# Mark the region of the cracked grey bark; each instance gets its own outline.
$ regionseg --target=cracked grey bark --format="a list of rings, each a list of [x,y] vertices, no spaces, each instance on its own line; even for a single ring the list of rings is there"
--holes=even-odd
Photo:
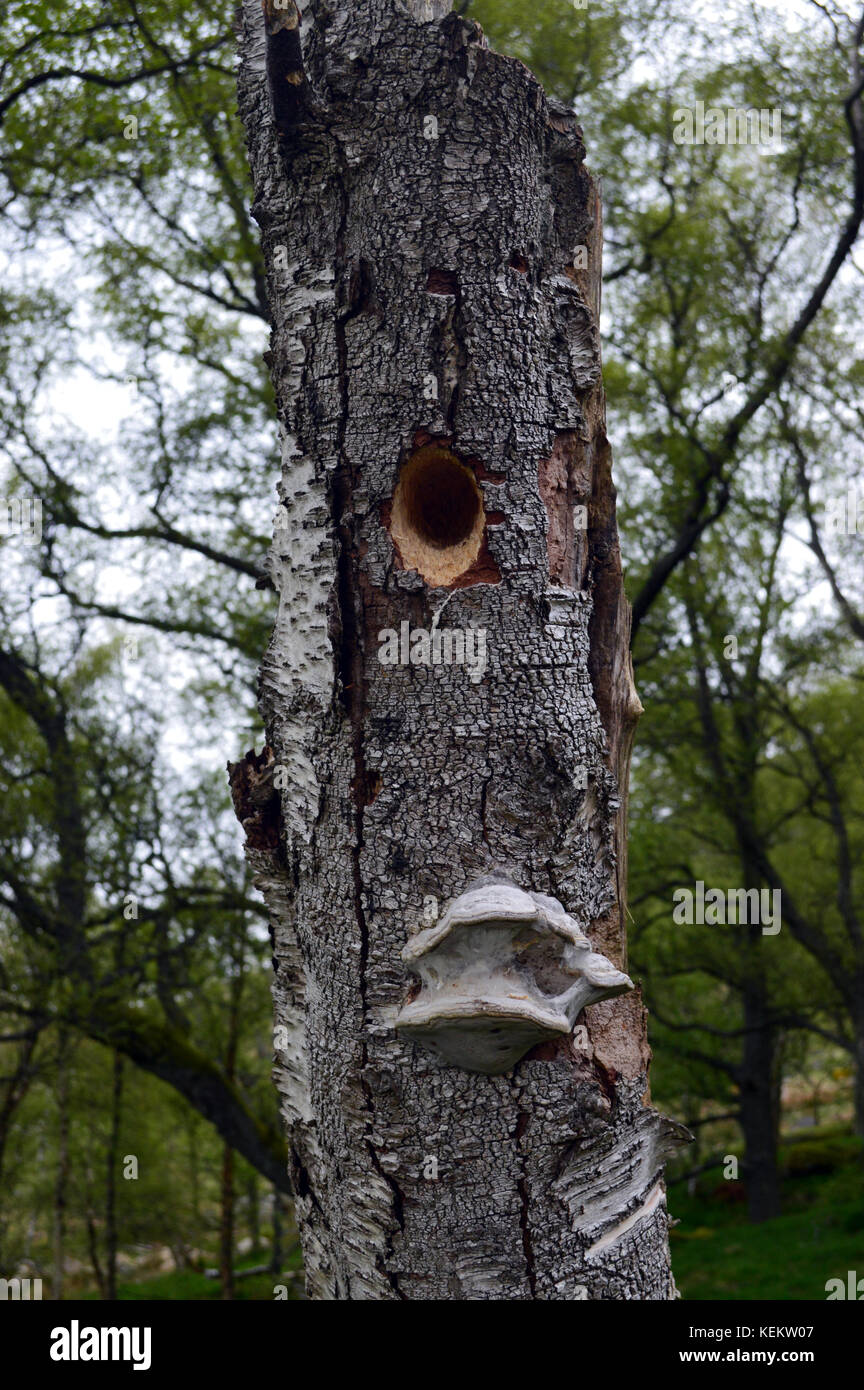
[[[662,1165],[678,1132],[647,1105],[646,1019],[637,993],[593,1004],[582,1012],[576,1033],[538,1046],[505,1075],[482,1075],[452,1067],[396,1034],[394,1019],[416,990],[400,954],[408,938],[478,877],[502,871],[524,890],[558,899],[598,951],[626,970],[623,918],[625,801],[631,736],[639,711],[628,654],[629,611],[623,598],[597,339],[601,241],[599,201],[574,115],[549,100],[524,65],[488,51],[480,30],[437,0],[309,0],[302,12],[246,0],[240,14],[239,104],[247,135],[274,324],[270,360],[281,426],[283,466],[270,571],[280,608],[259,685],[269,746],[232,768],[232,785],[257,881],[269,905],[274,933],[276,1064],[310,1296],[317,1299],[508,1300],[673,1298]],[[466,572],[437,589],[405,564],[389,529],[400,470],[423,448],[439,470],[430,493],[473,556]],[[485,630],[486,668],[478,680],[463,665],[381,664],[380,632],[434,628]],[[455,459],[474,477],[462,501],[482,496],[482,541],[468,543],[447,494]]]

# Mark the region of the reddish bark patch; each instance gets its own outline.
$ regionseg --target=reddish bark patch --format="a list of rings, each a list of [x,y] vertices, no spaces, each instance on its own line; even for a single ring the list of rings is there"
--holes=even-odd
[[[634,991],[613,1000],[602,1000],[592,1007],[591,1034],[595,1069],[602,1068],[609,1075],[630,1078],[647,1075],[651,1054],[644,1034],[646,1015],[640,985]],[[596,944],[592,931],[592,944]]]
[[[479,459],[475,457],[469,457],[464,461],[473,469],[478,481],[484,481],[499,484],[506,481],[506,474],[498,471],[487,468],[485,464]],[[490,512],[489,519],[493,516]]]
[[[236,815],[244,830],[249,849],[271,852],[279,847],[281,832],[281,809],[279,795],[273,784],[275,761],[274,750],[266,744],[259,755],[252,750],[238,763],[228,763],[229,783]]]
[[[373,803],[380,792],[382,785],[382,779],[379,773],[374,773],[364,766],[362,776],[356,776],[352,779],[351,788],[354,795],[362,805],[369,805]]]
[[[500,570],[489,549],[487,534],[484,532],[480,553],[472,566],[447,587],[453,590],[458,590],[480,584],[496,584],[501,582]],[[499,517],[503,521],[503,515],[495,513],[487,515],[487,522],[491,522],[495,518]]]
[[[520,253],[514,253],[509,262],[509,267],[523,275],[527,275],[529,270],[529,264],[525,256]]]
[[[570,1035],[541,1042],[524,1055],[523,1061],[549,1061],[554,1060],[560,1056],[569,1052],[570,1048]]]
[[[583,587],[587,554],[587,527],[576,525],[576,507],[586,508],[584,520],[588,520],[587,506],[586,445],[575,431],[562,431],[556,437],[551,454],[539,464],[539,489],[547,514],[547,546],[550,579],[556,584],[575,589]]]
[[[615,1090],[618,1074],[614,1068],[604,1066],[595,1055],[593,1063],[594,1073],[602,1091],[611,1105],[615,1103]]]
[[[441,268],[433,268],[429,271],[426,288],[428,293],[437,295],[450,296],[458,295],[460,291],[458,272]]]
[[[413,448],[417,450],[431,443],[438,443],[445,447],[449,447],[452,443],[452,436],[448,435],[435,435],[422,429],[415,432],[412,443]]]

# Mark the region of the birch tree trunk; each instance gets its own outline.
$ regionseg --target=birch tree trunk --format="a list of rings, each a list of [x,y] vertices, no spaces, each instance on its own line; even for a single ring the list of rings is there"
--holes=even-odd
[[[524,65],[488,51],[480,29],[435,0],[308,0],[301,15],[288,0],[246,0],[240,17],[239,103],[248,138],[273,322],[271,365],[282,431],[283,467],[270,573],[281,602],[259,686],[269,745],[231,768],[232,789],[254,871],[273,918],[276,1065],[310,1297],[321,1299],[672,1299],[662,1164],[679,1131],[648,1106],[645,1010],[624,974],[625,807],[630,745],[639,707],[632,680],[600,370],[600,205],[574,114],[548,99]],[[605,996],[574,1018],[580,999]]]

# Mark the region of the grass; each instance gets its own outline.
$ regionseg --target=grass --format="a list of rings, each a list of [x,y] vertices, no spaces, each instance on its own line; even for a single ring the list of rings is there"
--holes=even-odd
[[[784,1142],[781,1151],[784,1172],[782,1216],[754,1226],[747,1221],[744,1193],[739,1184],[725,1184],[719,1174],[703,1183],[692,1197],[680,1186],[674,1186],[669,1193],[670,1214],[681,1222],[671,1232],[673,1271],[683,1300],[790,1300],[825,1301],[825,1282],[855,1269],[864,1279],[864,1159],[859,1141],[833,1130],[818,1134],[811,1131],[805,1140]]]
[[[118,1285],[118,1301],[220,1301],[220,1281],[186,1269],[152,1278]],[[288,1280],[268,1274],[258,1274],[235,1280],[235,1300],[240,1301],[275,1301],[274,1288],[281,1283],[287,1288],[289,1301],[297,1299],[302,1289],[302,1280]],[[296,1270],[301,1268],[299,1251],[285,1261],[285,1269]],[[98,1293],[88,1292],[74,1297],[94,1301],[98,1299]],[[247,1268],[262,1261],[239,1261],[236,1270]]]

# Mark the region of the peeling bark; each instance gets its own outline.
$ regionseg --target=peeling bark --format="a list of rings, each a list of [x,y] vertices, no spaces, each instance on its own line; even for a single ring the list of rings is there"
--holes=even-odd
[[[524,891],[556,899],[596,951],[624,970],[624,817],[630,745],[639,707],[632,681],[598,343],[601,228],[598,198],[574,115],[548,99],[524,65],[488,51],[480,30],[437,0],[309,0],[295,29],[304,73],[291,101],[273,98],[275,54],[257,0],[246,0],[241,14],[239,106],[246,127],[273,321],[270,361],[283,437],[280,507],[268,569],[281,601],[259,688],[269,747],[231,772],[251,864],[272,915],[276,1065],[310,1297],[322,1299],[667,1299],[672,1297],[662,1163],[681,1131],[646,1105],[648,1054],[644,1011],[636,993],[589,1005],[576,1033],[539,1044],[504,1075],[484,1075],[451,1066],[396,1034],[395,1018],[417,990],[401,956],[407,941],[477,879],[500,873]],[[485,669],[433,657],[435,633],[456,651],[454,632],[484,634]],[[382,660],[382,634],[404,631],[419,636],[407,664]],[[418,483],[406,466],[423,449],[439,473]],[[581,531],[567,517],[580,504],[588,514]]]

